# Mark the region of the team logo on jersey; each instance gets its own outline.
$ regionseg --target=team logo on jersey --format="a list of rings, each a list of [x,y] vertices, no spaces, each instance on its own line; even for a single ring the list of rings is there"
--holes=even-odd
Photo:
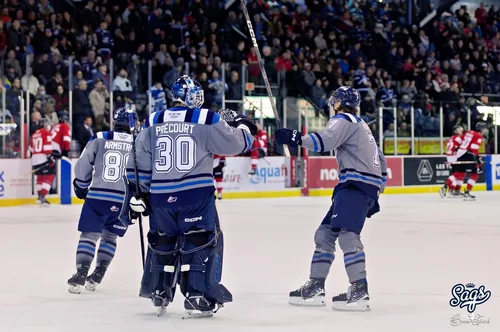
[[[170,196],[167,200],[168,203],[172,203],[177,201],[177,197]]]
[[[467,309],[467,314],[456,314],[451,318],[450,323],[453,326],[457,326],[463,324],[470,324],[474,326],[478,326],[482,324],[490,324],[490,319],[476,313],[477,306],[483,304],[489,300],[491,296],[491,291],[487,290],[484,285],[477,287],[472,283],[468,283],[466,284],[457,284],[451,289],[452,298],[449,302],[450,306]]]
[[[114,212],[118,212],[119,210],[119,208],[113,205],[110,209],[110,211]]]

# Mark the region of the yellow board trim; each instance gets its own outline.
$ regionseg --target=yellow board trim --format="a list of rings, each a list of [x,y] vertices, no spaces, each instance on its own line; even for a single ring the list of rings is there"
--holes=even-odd
[[[20,206],[25,205],[35,205],[36,203],[37,198],[15,198],[11,199],[0,199],[0,207]],[[49,196],[48,201],[52,204],[60,204],[60,199],[59,197],[55,197],[51,198]]]
[[[271,191],[239,192],[227,192],[223,191],[222,196],[223,199],[231,199],[254,198],[267,198],[290,197],[297,197],[301,196],[301,189],[299,188],[293,189],[275,191]]]

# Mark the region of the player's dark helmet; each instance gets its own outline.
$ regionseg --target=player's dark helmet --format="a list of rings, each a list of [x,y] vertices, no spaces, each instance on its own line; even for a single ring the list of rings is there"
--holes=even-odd
[[[486,123],[482,121],[481,121],[477,123],[475,127],[476,131],[482,134],[484,138],[488,138],[488,129]]]
[[[130,134],[131,130],[136,131],[139,129],[139,118],[137,113],[131,106],[126,108],[119,108],[115,110],[113,116],[113,120],[114,130],[120,132],[126,132]]]
[[[452,129],[454,134],[459,134],[463,133],[463,129],[464,130],[462,126],[460,125],[454,125]]]
[[[350,110],[356,110],[359,106],[361,101],[361,97],[358,91],[351,87],[346,86],[342,86],[337,89],[330,98],[328,104],[332,107],[339,102],[341,105]]]
[[[199,108],[203,106],[204,100],[204,94],[200,83],[186,75],[184,75],[177,79],[175,83],[171,87],[172,98],[175,103],[179,103],[189,108]]]
[[[69,122],[69,113],[66,111],[60,111],[59,113],[58,111],[58,116],[59,122],[67,122],[65,123]]]
[[[49,123],[48,122],[45,118],[41,118],[37,123],[36,125],[36,129],[40,129],[48,127]]]

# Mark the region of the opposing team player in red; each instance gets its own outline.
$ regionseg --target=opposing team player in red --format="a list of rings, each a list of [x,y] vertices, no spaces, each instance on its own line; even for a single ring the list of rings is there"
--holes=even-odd
[[[38,194],[37,204],[41,204],[43,206],[48,206],[51,204],[47,201],[46,196],[50,190],[55,174],[55,160],[51,153],[53,152],[52,145],[52,133],[50,132],[47,120],[41,118],[37,124],[37,129],[33,134],[30,141],[29,150],[31,154],[32,163],[32,167],[36,176],[36,190]]]
[[[226,157],[215,154],[214,156],[213,171],[213,175],[216,183],[217,197],[219,200],[222,199],[223,181],[223,169],[225,165],[225,158]]]
[[[463,135],[462,142],[457,152],[457,171],[455,175],[457,182],[456,190],[460,190],[461,185],[465,178],[467,172],[470,172],[469,180],[467,182],[467,186],[464,193],[464,200],[472,201],[475,200],[475,196],[471,195],[470,192],[475,184],[479,176],[481,164],[481,161],[479,157],[479,151],[483,138],[487,137],[488,129],[485,122],[477,122],[475,130],[477,131],[469,130]]]
[[[263,130],[258,125],[259,129],[251,151],[251,170],[248,174],[252,175],[256,173],[259,158],[260,159],[267,155],[268,137],[267,132]]]
[[[60,156],[68,157],[69,152],[71,147],[71,129],[69,124],[69,120],[68,113],[65,111],[60,113],[59,118],[59,124],[54,125],[52,128],[52,139],[53,155],[57,157],[62,157]]]
[[[455,125],[453,128],[454,135],[448,140],[447,145],[447,153],[446,151],[447,162],[452,164],[451,174],[446,181],[443,187],[440,188],[439,193],[443,199],[446,195],[449,189],[451,197],[460,196],[460,191],[456,189],[458,183],[456,178],[457,168],[458,165],[456,164],[457,158],[457,151],[462,143],[463,132],[464,130],[461,125]]]

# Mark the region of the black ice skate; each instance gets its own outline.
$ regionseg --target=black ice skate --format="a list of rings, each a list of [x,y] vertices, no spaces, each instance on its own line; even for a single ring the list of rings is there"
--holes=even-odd
[[[252,176],[256,174],[256,170],[254,169],[253,169],[247,173],[251,176]]]
[[[447,192],[448,188],[447,184],[445,182],[444,186],[439,189],[439,193],[441,197],[442,198],[446,197]]]
[[[98,284],[100,284],[105,274],[108,265],[105,265],[101,264],[100,266],[96,267],[93,273],[89,276],[88,276],[85,284],[85,288],[90,291],[95,291],[96,288]]]
[[[156,290],[156,292],[152,294],[152,300],[153,304],[156,308],[158,317],[165,313],[166,311],[166,307],[168,306],[169,302],[166,291],[160,292],[162,291]]]
[[[476,199],[476,197],[472,195],[471,195],[469,191],[465,191],[464,196],[463,194],[464,201],[475,201]]]
[[[348,288],[347,293],[343,293],[339,295],[332,298],[332,309],[340,311],[370,311],[369,300],[369,296],[366,281],[356,281]]]
[[[299,306],[325,306],[325,296],[324,281],[316,279],[311,279],[298,289],[290,292],[289,297],[289,304]]]
[[[196,318],[207,318],[212,317],[217,310],[215,304],[210,303],[203,295],[199,294],[197,295],[190,295],[185,299],[184,303],[185,311],[183,319]]]
[[[68,286],[69,284],[68,291],[71,293],[76,294],[80,294],[82,288],[85,284],[90,266],[86,266],[82,265],[81,267],[77,269],[77,273],[74,274],[68,281]]]
[[[217,195],[217,197],[220,201],[222,198],[222,193],[219,192]]]
[[[45,198],[47,197],[42,197],[40,198],[41,202],[41,206],[44,207],[50,207],[51,205],[51,203]]]

